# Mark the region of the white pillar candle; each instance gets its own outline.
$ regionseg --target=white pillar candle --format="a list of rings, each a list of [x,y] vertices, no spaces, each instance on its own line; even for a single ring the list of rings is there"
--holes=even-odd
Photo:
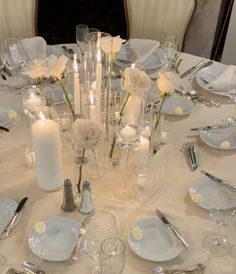
[[[80,114],[81,110],[80,109],[81,100],[80,99],[80,84],[79,73],[75,72],[73,74],[73,80],[74,96],[74,110],[75,114]]]
[[[141,136],[140,140],[140,144],[137,151],[135,151],[134,156],[134,162],[136,166],[146,166],[148,165],[149,155],[150,143],[149,139],[145,138],[146,137]]]
[[[36,165],[36,170],[37,178],[39,186],[43,191],[50,192],[56,191],[60,189],[63,184],[63,180],[62,161],[60,140],[59,125],[55,121],[47,119],[36,120],[32,125],[32,136],[33,148],[35,153]]]
[[[95,105],[90,105],[89,110],[90,108],[90,120],[91,120],[96,123],[97,123],[96,112],[96,110]]]

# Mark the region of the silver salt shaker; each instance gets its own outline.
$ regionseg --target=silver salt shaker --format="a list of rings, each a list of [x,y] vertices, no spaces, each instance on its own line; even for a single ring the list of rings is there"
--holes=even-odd
[[[64,184],[64,189],[63,202],[61,208],[63,211],[67,212],[71,212],[75,210],[76,206],[74,200],[72,186],[70,179],[65,179]]]
[[[93,205],[91,192],[90,183],[88,181],[84,181],[83,183],[82,192],[82,196],[80,205],[79,210],[81,213],[85,214],[89,214],[93,212],[94,211],[94,207]]]

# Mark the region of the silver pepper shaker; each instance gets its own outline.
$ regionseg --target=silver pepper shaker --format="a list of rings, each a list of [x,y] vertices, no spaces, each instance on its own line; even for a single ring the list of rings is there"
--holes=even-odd
[[[63,202],[61,208],[63,211],[67,212],[71,212],[75,210],[76,206],[74,200],[72,186],[70,179],[65,179],[64,184],[64,189]]]
[[[91,192],[90,183],[88,181],[84,181],[83,183],[82,192],[82,196],[80,205],[79,210],[81,213],[85,214],[89,214],[93,212],[94,211],[94,207],[93,205]]]

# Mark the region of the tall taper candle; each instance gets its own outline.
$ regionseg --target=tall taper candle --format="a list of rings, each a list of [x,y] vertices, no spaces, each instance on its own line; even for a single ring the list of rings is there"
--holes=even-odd
[[[55,121],[43,118],[34,122],[31,129],[32,131],[32,135],[33,149],[35,153],[36,163],[36,172],[37,176],[38,184],[41,189],[46,192],[51,192],[59,190],[62,187],[63,183],[62,157],[60,140],[59,125]]]
[[[79,71],[77,59],[77,55],[75,54],[73,54],[73,80],[74,98],[74,113],[76,114],[80,114],[81,111],[80,106],[81,102],[80,97],[80,80],[78,71]]]

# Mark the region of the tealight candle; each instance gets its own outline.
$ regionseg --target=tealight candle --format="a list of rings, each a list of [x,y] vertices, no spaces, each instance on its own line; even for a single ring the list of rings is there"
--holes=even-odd
[[[62,187],[63,183],[62,161],[61,148],[59,125],[55,121],[47,119],[41,119],[34,122],[31,129],[32,133],[32,137],[33,149],[35,154],[36,164],[36,172],[39,186],[43,191],[50,192],[57,191]]]
[[[128,140],[133,140],[137,137],[137,133],[135,129],[132,127],[128,125],[124,126],[120,131],[120,136],[125,140],[130,141]]]

